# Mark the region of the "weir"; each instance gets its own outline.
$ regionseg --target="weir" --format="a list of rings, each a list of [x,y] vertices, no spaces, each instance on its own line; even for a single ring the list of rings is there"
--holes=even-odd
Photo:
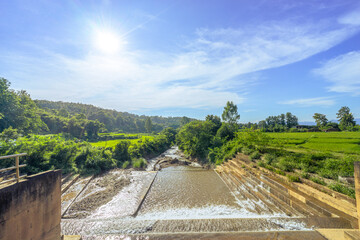
[[[235,239],[241,236],[246,239],[275,237],[273,239],[283,236],[288,236],[294,239],[301,239],[305,236],[309,239],[327,239],[315,229],[351,229],[357,227],[357,218],[303,193],[282,182],[274,176],[258,168],[252,168],[251,162],[245,161],[239,156],[212,170],[185,166],[174,166],[161,169],[153,179],[149,178],[144,182],[142,177],[133,180],[142,190],[132,196],[137,214],[133,215],[129,210],[127,214],[102,214],[100,218],[93,214],[85,218],[62,219],[62,232],[69,235],[76,234],[81,235],[83,239],[103,239],[124,236],[138,236],[159,239],[179,238],[190,239],[197,237],[220,238],[231,237]],[[122,208],[121,204],[127,205],[126,201],[117,205],[104,204],[103,208],[109,212],[116,211],[115,208]],[[172,148],[162,156],[168,155],[174,158],[182,158],[176,154],[177,148]],[[156,158],[152,162],[151,169],[155,168],[160,159]],[[129,187],[119,192],[120,196],[125,191],[129,191]],[[351,207],[351,203],[343,208]]]
[[[0,188],[1,215],[0,239],[60,239],[60,216],[61,218],[61,234],[66,235],[64,239],[192,239],[196,238],[221,239],[355,239],[359,236],[358,221],[355,202],[343,195],[310,183],[297,183],[289,182],[283,177],[256,165],[244,155],[239,154],[233,159],[228,161],[214,170],[208,170],[198,167],[179,165],[163,168],[159,171],[139,171],[116,169],[98,176],[80,177],[76,175],[63,177],[61,182],[61,171],[51,171],[32,176],[11,185]],[[161,156],[175,159],[181,157],[176,148],[172,148]],[[161,162],[158,157],[149,162],[153,162],[152,169]],[[78,235],[74,238],[65,238],[70,235]],[[355,171],[360,171],[359,167],[355,166]]]

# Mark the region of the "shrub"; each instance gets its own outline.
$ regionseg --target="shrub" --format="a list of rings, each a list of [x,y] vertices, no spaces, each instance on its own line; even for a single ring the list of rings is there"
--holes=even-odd
[[[310,180],[318,184],[326,186],[326,184],[322,179],[315,177],[311,177]]]
[[[266,164],[271,164],[275,161],[276,157],[274,154],[272,154],[268,153],[264,155],[264,159]]]
[[[259,161],[261,162],[258,162],[258,165],[261,167],[265,167],[266,165],[263,161]]]
[[[293,160],[289,157],[283,157],[281,158],[280,158],[277,164],[280,169],[284,171],[291,172],[292,172],[295,166],[294,165]]]
[[[355,190],[344,185],[337,183],[333,184],[330,184],[329,187],[331,189],[338,192],[342,193],[351,197],[355,199]]]
[[[242,151],[242,153],[246,155],[250,155],[252,153],[252,149],[251,149],[247,147],[243,147],[241,151]]]
[[[301,175],[302,178],[309,179],[310,177],[310,175],[306,172],[302,172]]]
[[[120,141],[115,147],[113,155],[113,158],[117,160],[117,164],[119,167],[123,165],[121,164],[126,161],[130,160],[130,156],[129,151],[130,142],[128,141]]]
[[[147,165],[147,161],[143,158],[138,158],[136,159],[132,159],[132,164],[133,168],[143,168]]]
[[[286,175],[285,172],[281,171],[283,170],[278,169],[274,169],[274,172],[280,175],[286,176],[284,175]]]
[[[299,176],[291,174],[287,174],[289,175],[286,175],[289,181],[292,182],[301,182],[300,178],[299,177]]]
[[[125,169],[129,166],[130,162],[129,161],[126,161],[122,164],[122,168]]]
[[[250,154],[250,159],[254,160],[255,159],[260,159],[261,155],[258,151],[254,151],[254,152]]]

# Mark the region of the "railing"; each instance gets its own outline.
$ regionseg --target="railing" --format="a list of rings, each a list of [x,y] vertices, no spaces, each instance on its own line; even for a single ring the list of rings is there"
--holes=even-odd
[[[2,182],[0,178],[0,184],[1,184],[12,181],[16,180],[18,183],[20,180],[20,179],[25,177],[28,175],[24,175],[20,176],[20,172],[19,168],[24,167],[27,165],[25,164],[19,165],[19,159],[22,155],[23,156],[27,155],[27,153],[20,153],[22,154],[17,154],[5,156],[0,156],[0,160],[11,158],[15,158],[15,166],[10,167],[2,169],[0,169],[0,173],[16,169],[16,177]]]

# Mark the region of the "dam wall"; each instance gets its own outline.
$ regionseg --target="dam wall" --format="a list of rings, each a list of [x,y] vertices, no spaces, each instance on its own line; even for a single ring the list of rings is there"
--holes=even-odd
[[[30,176],[19,182],[10,185],[0,186],[0,240],[26,239],[37,240],[56,240],[61,238],[60,234],[61,232],[60,226],[61,216],[61,170],[49,171]]]
[[[253,195],[258,198],[269,199],[272,203],[285,212],[289,216],[302,215],[306,217],[327,217],[332,220],[339,218],[346,220],[351,224],[351,228],[358,228],[358,219],[355,201],[344,195],[325,188],[325,187],[311,182],[305,179],[301,179],[302,183],[294,182],[289,182],[286,177],[275,173],[254,163],[245,155],[238,153],[235,158],[229,160],[216,168],[216,172],[231,186],[235,189],[244,188],[249,195]]]

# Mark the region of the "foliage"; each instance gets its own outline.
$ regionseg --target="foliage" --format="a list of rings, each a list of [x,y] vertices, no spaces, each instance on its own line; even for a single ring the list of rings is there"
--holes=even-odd
[[[318,113],[315,113],[313,117],[314,118],[316,123],[318,127],[324,127],[328,122],[328,118],[327,120],[326,115]]]
[[[150,117],[147,117],[145,121],[145,128],[147,133],[150,133],[152,130],[152,122]]]
[[[187,154],[193,157],[197,157],[203,159],[208,155],[208,149],[211,145],[211,141],[213,137],[212,132],[213,126],[214,128],[214,123],[210,121],[194,121],[185,125],[179,132],[177,136],[177,143],[180,149],[184,151],[186,155]]]
[[[240,116],[238,113],[237,105],[235,105],[232,101],[228,101],[225,107],[224,108],[224,112],[223,110],[222,117],[223,121],[224,121],[230,124],[235,124],[240,120]]]
[[[113,158],[117,160],[117,164],[118,166],[122,166],[122,164],[126,161],[132,160],[131,159],[130,154],[128,150],[131,143],[128,141],[120,141],[115,147],[113,154]]]
[[[340,108],[337,114],[336,114],[339,121],[339,126],[341,130],[352,130],[352,129],[356,124],[352,113],[350,113],[350,108],[346,106],[344,106]]]

